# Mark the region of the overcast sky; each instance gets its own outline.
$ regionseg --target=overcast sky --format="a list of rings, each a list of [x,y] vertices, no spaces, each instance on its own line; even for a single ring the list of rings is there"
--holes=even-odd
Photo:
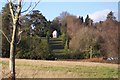
[[[45,2],[42,0],[35,9],[36,9],[40,10],[43,15],[48,19],[46,20],[52,20],[56,17],[60,15],[60,13],[62,13],[64,11],[70,12],[69,13],[77,16],[81,16],[86,17],[87,14],[89,14],[90,18],[92,18],[94,22],[101,21],[99,20],[104,20],[106,19],[106,15],[111,11],[113,11],[116,18],[117,16],[118,18],[118,2],[53,2],[55,1],[51,2],[47,2],[47,1]],[[29,2],[26,2],[25,6],[23,8],[24,10],[27,6],[28,8]],[[2,4],[2,6],[4,6],[4,2],[1,2],[0,5]],[[70,0],[73,1],[75,0]]]

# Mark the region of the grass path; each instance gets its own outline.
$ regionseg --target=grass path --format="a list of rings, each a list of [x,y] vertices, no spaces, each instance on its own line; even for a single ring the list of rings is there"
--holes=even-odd
[[[38,60],[30,60],[20,59],[16,59],[16,74],[17,78],[118,78],[118,65],[116,64],[97,63],[91,62],[84,62],[62,61],[54,61]],[[0,59],[0,63],[2,63],[3,78],[4,77],[8,77],[9,74],[6,73],[9,73],[8,64],[8,59]]]
[[[53,53],[57,54],[55,55],[60,54],[64,54],[64,45],[62,39],[58,38],[50,38],[49,43],[50,44],[53,51]]]

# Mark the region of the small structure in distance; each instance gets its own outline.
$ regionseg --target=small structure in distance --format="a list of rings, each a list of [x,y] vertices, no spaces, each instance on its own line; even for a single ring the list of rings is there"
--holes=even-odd
[[[57,38],[57,31],[55,29],[52,34],[53,38]]]

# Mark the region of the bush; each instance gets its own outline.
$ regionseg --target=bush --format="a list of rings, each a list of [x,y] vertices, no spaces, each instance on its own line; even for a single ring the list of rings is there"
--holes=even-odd
[[[34,37],[26,37],[28,38],[23,37],[23,38],[17,49],[17,51],[16,58],[20,58],[33,59],[54,59],[54,57],[50,57],[53,55],[49,45],[47,39],[43,39],[43,40],[39,38],[41,37],[36,36],[32,36]]]
[[[99,33],[96,29],[85,27],[84,27],[80,29],[72,39],[70,42],[70,49],[72,49],[78,51],[80,53],[84,53],[84,56],[83,54],[81,55],[85,57],[83,58],[89,58],[87,57],[91,58],[95,56],[95,55],[99,55],[97,54],[99,50],[100,53],[100,38]]]
[[[64,54],[56,54],[55,57],[57,59],[84,59],[84,57],[82,53],[78,51],[70,50],[68,48],[67,52],[66,50]]]

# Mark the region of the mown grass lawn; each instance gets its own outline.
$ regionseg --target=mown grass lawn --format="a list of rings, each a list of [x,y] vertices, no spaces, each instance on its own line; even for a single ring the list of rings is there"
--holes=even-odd
[[[53,61],[37,60],[31,60],[17,59],[16,62],[16,74],[17,78],[118,78],[118,65],[116,64],[97,63],[89,62],[81,62],[65,61]],[[9,75],[9,69],[8,60],[4,60],[1,62],[0,63],[2,63],[2,67],[3,77],[8,77]]]

